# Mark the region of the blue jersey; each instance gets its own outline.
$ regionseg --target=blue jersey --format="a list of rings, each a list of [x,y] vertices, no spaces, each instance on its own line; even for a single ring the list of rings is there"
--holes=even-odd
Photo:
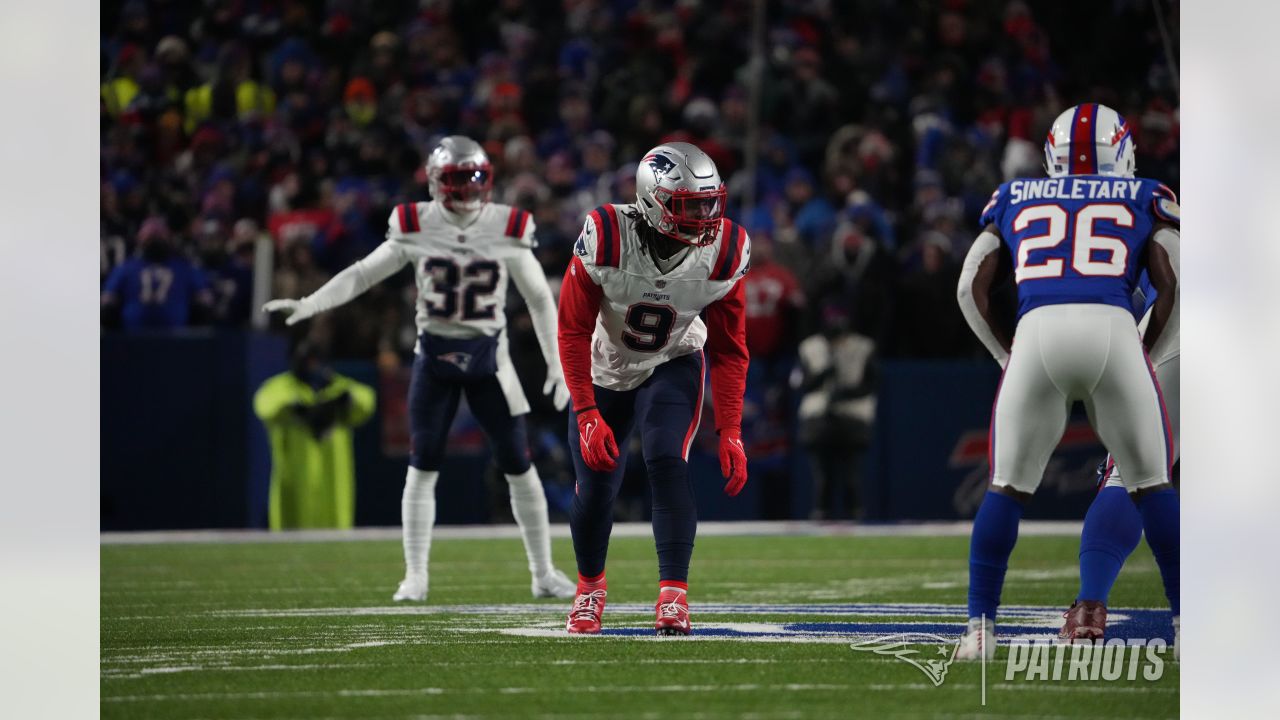
[[[203,274],[184,259],[176,257],[162,262],[133,258],[115,268],[109,276],[103,289],[117,297],[121,305],[122,326],[126,329],[183,327],[189,322],[191,302],[196,294],[208,288]]]
[[[1180,215],[1173,192],[1154,180],[1093,175],[1072,175],[1058,178],[1016,179],[1000,185],[981,215],[982,226],[995,225],[1013,260],[1019,300],[1018,317],[1039,306],[1072,303],[1103,303],[1133,311],[1133,295],[1145,266],[1146,244],[1159,220],[1177,224]]]

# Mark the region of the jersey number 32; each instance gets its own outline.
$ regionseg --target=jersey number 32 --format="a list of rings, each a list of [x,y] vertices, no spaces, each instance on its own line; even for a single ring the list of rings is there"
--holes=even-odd
[[[1098,233],[1096,223],[1102,220],[1109,221],[1119,228],[1131,228],[1134,224],[1134,216],[1129,208],[1120,204],[1103,203],[1084,206],[1075,213],[1070,256],[1072,269],[1080,275],[1118,277],[1126,273],[1129,248],[1123,239]],[[1066,209],[1057,205],[1036,205],[1021,210],[1014,219],[1012,227],[1014,232],[1021,232],[1034,222],[1045,221],[1045,230],[1042,234],[1024,236],[1018,244],[1015,280],[1019,284],[1026,280],[1063,277],[1065,258],[1051,257],[1038,262],[1032,262],[1031,253],[1038,250],[1047,250],[1058,247],[1067,236],[1067,228],[1073,219]]]
[[[429,317],[443,319],[459,319],[466,321],[494,319],[497,302],[491,297],[497,287],[500,271],[496,262],[484,260],[474,261],[461,268],[453,260],[445,258],[430,258],[424,262],[423,273],[432,279],[432,294],[439,298],[426,297],[424,301]]]

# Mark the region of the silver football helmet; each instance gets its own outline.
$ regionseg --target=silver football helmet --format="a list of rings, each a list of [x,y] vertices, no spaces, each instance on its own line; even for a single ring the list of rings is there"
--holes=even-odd
[[[429,190],[432,198],[439,201],[448,209],[455,212],[464,213],[478,211],[489,199],[492,188],[493,170],[487,154],[477,142],[465,136],[453,135],[444,138],[430,154],[426,164]]]
[[[726,190],[715,164],[707,154],[692,144],[681,142],[661,144],[649,151],[638,164],[636,171],[637,206],[648,224],[662,234],[690,245],[701,246],[714,242],[724,212]]]

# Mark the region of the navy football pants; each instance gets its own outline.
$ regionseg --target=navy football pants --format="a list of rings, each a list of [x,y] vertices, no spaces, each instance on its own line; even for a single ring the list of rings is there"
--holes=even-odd
[[[696,530],[696,506],[686,458],[700,418],[704,366],[701,352],[672,359],[656,368],[651,376],[635,390],[619,392],[595,386],[596,407],[613,432],[620,452],[615,471],[604,473],[588,469],[581,456],[576,413],[569,418],[569,440],[577,479],[570,520],[579,573],[585,577],[596,577],[604,571],[613,518],[613,504],[622,483],[627,455],[628,436],[637,425],[640,429],[643,458],[651,488],[653,529],[659,561],[660,580],[686,581]]]
[[[505,475],[520,475],[530,468],[527,434],[524,415],[512,416],[505,396],[496,375],[488,375],[464,381],[442,379],[433,374],[427,356],[420,354],[414,358],[409,391],[409,407],[411,438],[410,466],[425,471],[438,471],[444,459],[450,427],[455,416],[461,396],[465,392],[469,407],[488,439],[497,465]]]

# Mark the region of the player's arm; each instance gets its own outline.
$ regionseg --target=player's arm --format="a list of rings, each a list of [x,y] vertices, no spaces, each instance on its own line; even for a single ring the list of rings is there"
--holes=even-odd
[[[285,324],[291,325],[348,302],[401,269],[409,260],[398,241],[388,239],[368,255],[340,272],[313,293],[301,299],[278,299],[267,302],[262,309],[266,312],[280,311],[289,313]]]
[[[580,257],[574,256],[570,263],[562,282],[558,314],[558,341],[564,379],[571,397],[579,433],[579,447],[581,456],[588,467],[598,472],[611,472],[617,468],[618,447],[611,430],[596,406],[595,394],[591,370],[591,340],[603,297],[603,289],[592,279]]]
[[[705,308],[705,319],[708,334],[705,349],[710,367],[712,398],[716,429],[720,437],[719,452],[722,474],[728,480],[724,489],[729,496],[736,496],[747,481],[746,454],[741,438],[742,407],[749,361],[746,339],[746,311],[744,287],[741,277],[746,271],[748,261],[744,259],[738,280],[725,296]],[[744,247],[741,257],[749,257],[749,247]]]
[[[961,310],[970,328],[1003,369],[1007,365],[1011,348],[1011,340],[994,319],[990,302],[991,290],[999,279],[1009,271],[1006,253],[1001,252],[1001,243],[997,227],[989,224],[973,243],[964,261],[957,290],[957,299]]]
[[[1147,271],[1152,285],[1157,293],[1143,337],[1143,342],[1151,358],[1162,358],[1172,351],[1178,341],[1179,329],[1179,295],[1178,278],[1180,258],[1180,233],[1174,225],[1162,222],[1158,224],[1151,240],[1147,245]]]
[[[570,393],[574,411],[580,413],[594,409],[596,405],[591,370],[591,340],[603,296],[603,289],[593,281],[579,257],[573,257],[562,282],[558,312],[558,347],[564,379]]]
[[[564,379],[557,342],[557,323],[556,304],[541,266],[531,250],[524,250],[506,260],[506,266],[518,291],[524,299],[529,311],[537,339],[547,367],[547,374],[543,392],[551,396],[557,410],[563,410],[568,403],[569,393]]]

